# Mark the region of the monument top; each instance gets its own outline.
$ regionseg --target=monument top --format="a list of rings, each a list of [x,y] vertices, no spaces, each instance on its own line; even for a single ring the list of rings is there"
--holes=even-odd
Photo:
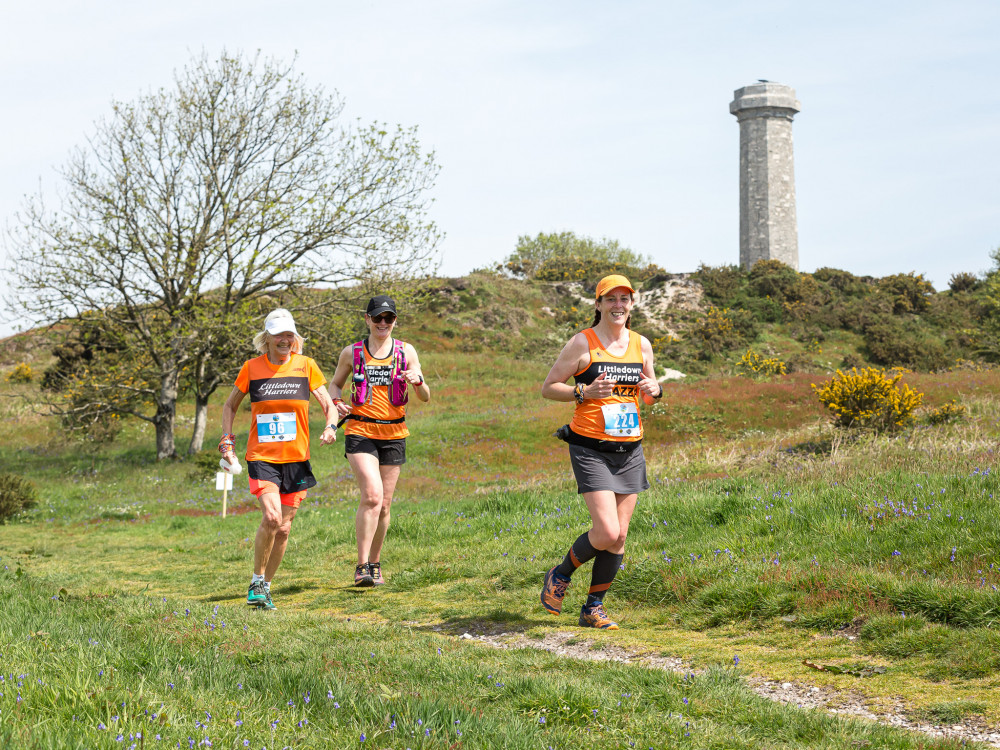
[[[734,93],[734,99],[730,104],[730,113],[737,116],[745,110],[764,108],[790,110],[789,114],[793,114],[801,110],[800,102],[796,99],[794,88],[782,84],[763,80],[759,82],[737,89]]]

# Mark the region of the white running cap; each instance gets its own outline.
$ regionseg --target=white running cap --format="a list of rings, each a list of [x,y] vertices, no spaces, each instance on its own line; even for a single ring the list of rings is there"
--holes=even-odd
[[[298,335],[292,315],[288,310],[280,308],[269,313],[265,320],[265,329],[267,333],[274,335],[284,332],[289,332]]]

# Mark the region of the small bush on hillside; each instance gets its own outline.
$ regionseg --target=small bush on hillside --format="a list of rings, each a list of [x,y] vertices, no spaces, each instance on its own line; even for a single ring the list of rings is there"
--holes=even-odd
[[[786,367],[785,363],[775,358],[767,358],[752,350],[747,350],[736,365],[737,373],[754,378],[762,378],[786,374]]]
[[[938,370],[948,366],[952,359],[942,339],[915,321],[902,322],[892,317],[865,327],[863,335],[865,347],[872,362],[885,366],[897,366],[915,370],[927,371]]]
[[[692,276],[693,280],[700,284],[706,297],[717,305],[728,306],[735,300],[746,284],[747,276],[738,266],[728,265],[712,267],[701,264]]]
[[[848,373],[838,370],[833,378],[820,386],[812,383],[812,388],[823,405],[832,412],[833,421],[837,426],[869,429],[877,432],[893,430],[910,424],[914,418],[914,411],[922,404],[923,396],[906,385],[899,385],[903,373],[887,374],[885,370],[873,368],[865,368],[861,370],[853,369]]]
[[[777,260],[764,260],[756,262],[749,273],[749,291],[756,297],[769,297],[780,302],[800,300],[802,296],[802,281],[798,272],[791,267]]]
[[[840,296],[849,297],[863,297],[872,291],[872,280],[868,277],[858,277],[846,271],[825,267],[819,269],[812,275],[815,280],[827,285],[838,292]]]
[[[34,375],[32,367],[28,364],[22,362],[17,365],[7,374],[6,378],[7,382],[16,383],[30,383],[33,379]]]
[[[578,236],[572,232],[540,233],[535,237],[519,236],[515,251],[506,258],[501,268],[518,277],[538,279],[544,281],[580,281],[594,286],[604,276],[615,273],[626,275],[633,284],[666,274],[665,270],[650,262],[648,258],[623,246],[616,240],[606,238],[599,240]]]
[[[920,313],[927,309],[931,295],[935,293],[933,286],[920,274],[911,273],[897,274],[878,279],[878,292],[885,295],[892,300],[894,314],[913,313]]]
[[[32,482],[20,476],[3,472],[0,476],[0,524],[25,510],[36,505],[38,501],[37,490]]]
[[[928,423],[935,425],[958,421],[964,418],[966,413],[966,409],[963,405],[957,404],[954,399],[935,409],[928,413],[927,418]]]
[[[949,287],[952,292],[960,293],[961,292],[970,292],[975,290],[980,286],[981,282],[979,278],[974,274],[967,272],[959,272],[951,276],[949,282]]]
[[[858,355],[852,352],[849,352],[842,358],[839,369],[843,370],[856,369],[860,369],[867,366],[866,362]]]
[[[746,311],[723,308],[711,307],[691,330],[691,336],[700,343],[706,355],[711,356],[729,350],[735,349],[756,338],[757,330],[753,319]]]

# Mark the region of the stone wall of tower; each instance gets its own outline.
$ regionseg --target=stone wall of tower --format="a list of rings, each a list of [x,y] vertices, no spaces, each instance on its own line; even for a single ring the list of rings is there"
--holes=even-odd
[[[737,117],[740,127],[740,265],[746,270],[759,260],[775,259],[798,270],[798,254],[792,120],[801,107],[791,87],[769,82],[762,82],[736,90],[729,110]]]

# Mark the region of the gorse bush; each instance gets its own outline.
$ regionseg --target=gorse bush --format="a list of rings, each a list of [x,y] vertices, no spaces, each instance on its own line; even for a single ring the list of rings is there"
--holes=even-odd
[[[737,364],[736,369],[740,374],[755,378],[760,378],[787,374],[785,363],[775,358],[766,358],[762,355],[752,350],[747,350]]]
[[[38,500],[37,490],[32,482],[16,474],[2,473],[0,477],[0,523],[37,504]]]
[[[874,368],[853,369],[847,373],[838,370],[833,378],[820,386],[812,383],[812,388],[823,405],[831,411],[834,423],[840,426],[868,429],[876,431],[888,431],[905,426],[914,420],[914,411],[922,404],[923,396],[906,385],[900,385],[902,373],[887,374],[885,370]]]
[[[704,353],[709,356],[715,355],[724,351],[738,348],[757,337],[757,328],[751,315],[746,310],[735,310],[727,308],[710,307],[705,314],[694,326],[691,331],[691,336],[701,344]]]
[[[974,274],[967,272],[961,272],[951,275],[949,285],[950,290],[957,293],[964,292],[969,292],[973,291],[981,285],[980,279]]]
[[[924,278],[922,274],[907,273],[909,274],[896,274],[879,279],[877,286],[879,293],[884,294],[892,300],[894,314],[911,313],[920,313],[927,309],[931,297],[935,292],[931,283]]]
[[[965,417],[966,411],[965,406],[958,404],[953,398],[952,400],[935,409],[928,413],[927,420],[930,424],[942,424],[959,420]]]
[[[29,383],[33,380],[34,374],[32,368],[29,364],[21,362],[6,375],[6,381],[13,383]]]
[[[749,273],[749,288],[752,294],[758,297],[770,297],[780,302],[800,300],[802,296],[802,281],[798,272],[791,267],[777,260],[763,260],[755,263]]]

